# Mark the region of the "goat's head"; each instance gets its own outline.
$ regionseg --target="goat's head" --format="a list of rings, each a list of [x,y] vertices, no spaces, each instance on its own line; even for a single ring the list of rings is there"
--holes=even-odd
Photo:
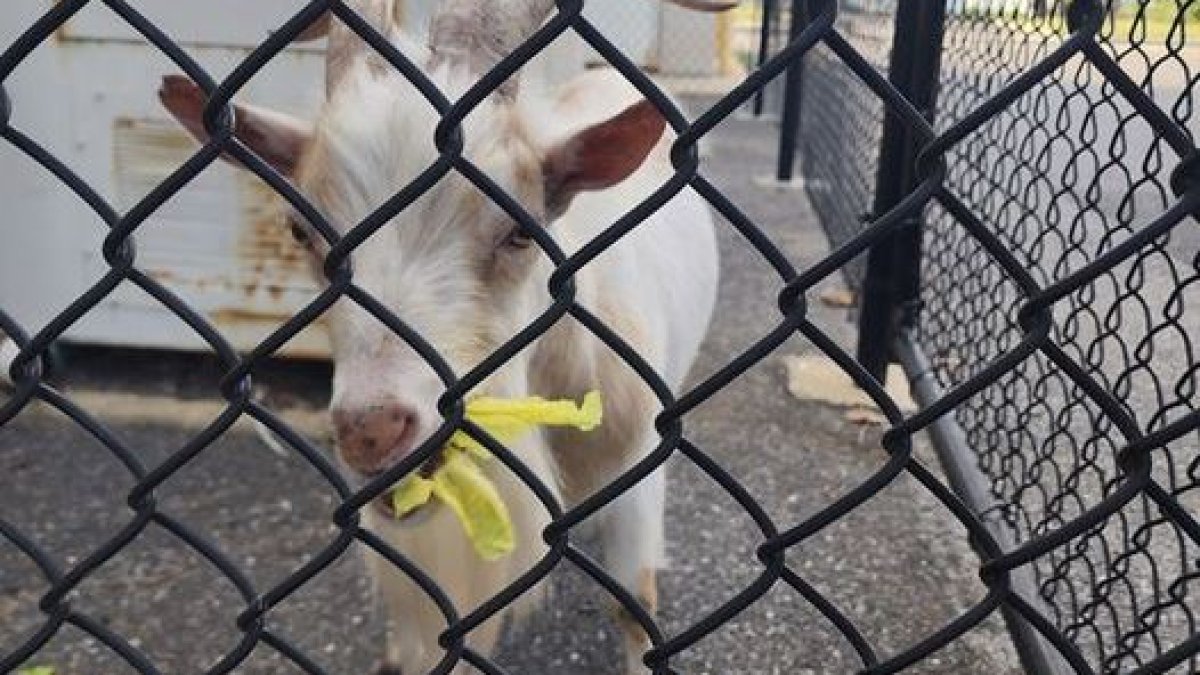
[[[542,255],[507,214],[457,173],[452,172],[352,251],[354,282],[431,343],[460,374],[479,362],[534,316],[538,297],[532,279]],[[291,180],[335,228],[345,233],[438,160],[433,138],[438,117],[414,87],[346,27],[327,18],[310,32],[328,34],[327,101],[314,125],[248,106],[237,106],[235,136]],[[479,106],[464,122],[464,154],[546,226],[552,226],[578,192],[609,188],[635,171],[661,138],[665,121],[645,100],[606,121],[557,139],[545,137],[544,110],[529,111],[519,98],[515,77]],[[331,311],[330,322],[336,371],[332,407],[341,458],[362,476],[382,471],[410,452],[441,421],[433,405],[444,388],[432,369],[404,341],[357,304],[343,299]],[[554,0],[445,0],[432,19],[428,49],[404,43],[388,0],[360,1],[355,9],[417,62],[449,97],[458,95],[533,32],[554,8]],[[205,138],[201,117],[205,96],[185,78],[168,78],[161,93],[164,104],[198,137]],[[525,371],[519,358],[486,383],[490,394],[526,394]],[[301,218],[292,214],[293,226],[319,263],[328,249]],[[693,6],[706,0],[675,0]]]

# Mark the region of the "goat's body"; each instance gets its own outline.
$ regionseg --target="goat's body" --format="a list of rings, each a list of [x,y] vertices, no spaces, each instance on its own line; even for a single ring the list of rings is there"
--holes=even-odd
[[[480,103],[463,122],[464,156],[543,224],[569,255],[592,241],[670,180],[673,173],[663,118],[618,73],[589,70],[548,98],[513,79]],[[463,176],[451,172],[352,249],[354,286],[438,351],[448,369],[465,374],[552,304],[545,285],[553,271],[549,259],[533,248],[510,216],[490,202]],[[327,103],[315,125],[238,103],[234,134],[278,171],[291,175],[325,221],[345,235],[402,187],[440,161],[432,140],[440,118],[411,85],[338,22],[327,20],[314,33],[328,33]],[[612,330],[673,392],[679,390],[703,339],[716,297],[717,256],[711,215],[697,194],[685,189],[575,274],[575,301]],[[433,598],[394,564],[376,553],[367,556],[391,622],[384,673],[430,673],[449,653],[438,644],[449,614],[444,599],[462,620],[536,566],[548,549],[541,537],[550,515],[535,493],[500,462],[483,466],[510,512],[517,538],[515,552],[496,562],[479,558],[451,510],[434,502],[397,522],[384,493],[362,512],[365,526],[420,570],[448,596]],[[652,422],[663,406],[651,387],[609,346],[569,314],[476,387],[474,394],[578,399],[595,389],[605,398],[604,423],[592,432],[553,431],[519,440],[510,449],[560,504],[574,506],[647,457],[660,441]],[[342,298],[327,313],[335,364],[331,410],[339,456],[350,480],[364,484],[414,451],[445,422],[436,408],[446,383],[417,350],[361,303]],[[437,6],[428,50],[395,31],[395,0],[346,0],[360,9],[453,100],[554,10],[554,0],[444,0]],[[659,468],[586,521],[600,524],[607,572],[652,615],[657,608],[656,570],[663,565],[665,472]],[[160,99],[195,136],[206,141],[205,94],[185,77],[165,78]],[[620,613],[630,672],[640,671],[647,635],[628,613]],[[498,635],[502,612],[466,628],[468,647],[486,655]],[[318,270],[330,250],[299,212],[288,216]]]
[[[679,391],[705,334],[716,298],[717,252],[711,215],[699,196],[687,188],[576,275],[577,301],[609,326],[655,370],[672,390]],[[605,398],[605,423],[593,432],[553,431],[515,449],[539,478],[557,492],[568,507],[595,492],[652,451],[659,440],[652,421],[662,406],[637,373],[597,337],[568,315],[535,344],[528,368],[531,393],[551,398],[580,398],[586,391],[599,390]],[[549,520],[545,507],[506,469],[495,466],[490,471],[512,513],[519,538],[516,554],[492,564],[478,559],[447,509],[436,509],[416,525],[385,523],[371,513],[372,526],[446,588],[460,611],[470,611],[528,571],[547,551],[540,533]],[[600,512],[606,569],[652,613],[657,603],[654,574],[664,563],[663,518],[666,479],[661,469]],[[600,234],[669,179],[672,173],[667,138],[628,180],[601,192],[580,194],[550,232],[569,255]],[[396,626],[389,656],[403,673],[428,671],[444,653],[431,647],[446,624],[434,605],[390,564],[372,555],[393,618],[404,622]],[[567,85],[559,101],[560,113],[574,126],[600,119],[636,96],[629,85],[605,72],[589,72]],[[498,619],[472,632],[472,646],[486,652],[499,631]],[[629,668],[634,669],[645,637],[632,625],[625,625],[631,644]],[[546,263],[541,277],[547,279],[551,268]]]
[[[577,274],[577,300],[625,341],[676,392],[683,383],[706,331],[716,297],[717,255],[711,215],[696,193],[686,189]],[[639,458],[647,450],[635,436],[652,432],[652,420],[661,406],[651,389],[613,350],[568,316],[539,343],[530,372],[533,392],[548,397],[579,397],[588,390],[600,390],[606,397],[606,420],[601,429],[588,434],[566,431],[549,434],[568,503],[611,480],[612,474]],[[603,192],[581,195],[557,226],[554,236],[568,255],[595,238],[668,180],[672,172],[666,156],[649,161],[626,182]]]

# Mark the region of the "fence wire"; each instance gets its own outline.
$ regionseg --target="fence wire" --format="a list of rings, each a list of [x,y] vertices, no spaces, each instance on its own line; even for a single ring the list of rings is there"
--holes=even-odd
[[[798,141],[798,157],[813,207],[817,211],[832,245],[840,246],[852,239],[872,217],[874,186],[879,169],[878,160],[884,117],[884,105],[841,59],[827,49],[817,47],[803,60]],[[886,73],[892,45],[895,2],[859,1],[842,4],[837,25],[858,52],[880,71]],[[866,271],[866,256],[860,256],[844,267],[845,280],[853,290],[861,290]],[[838,101],[837,105],[825,105],[822,101]]]
[[[946,149],[945,201],[928,212],[918,337],[944,387],[968,381],[1011,353],[1028,353],[987,386],[973,389],[954,412],[977,462],[998,505],[994,515],[1024,543],[1048,617],[1095,673],[1195,673],[1199,598],[1194,584],[1200,571],[1196,516],[1200,511],[1197,353],[1200,337],[1200,239],[1196,238],[1197,169],[1195,100],[1200,52],[1200,4],[1145,1],[1106,4],[1101,14],[1048,2],[1041,13],[965,3],[954,4],[947,23],[937,127],[962,139]],[[1036,68],[1038,76],[1002,109],[975,124],[973,112]],[[1005,251],[1006,261],[990,254],[975,229]]]
[[[440,674],[464,662],[487,674],[506,671],[466,645],[466,637],[560,565],[573,565],[606,589],[647,630],[653,646],[643,660],[657,674],[674,673],[671,659],[739,615],[776,585],[790,586],[846,637],[867,673],[895,673],[924,659],[1004,607],[1028,620],[1079,672],[1160,673],[1194,666],[1200,641],[1186,607],[1200,529],[1187,502],[1197,481],[1195,388],[1198,372],[1184,320],[1185,294],[1195,292],[1198,260],[1167,264],[1169,235],[1200,209],[1200,171],[1187,124],[1190,104],[1163,113],[1151,91],[1121,73],[1145,51],[1114,52],[1103,31],[1103,13],[1090,3],[1077,3],[1071,36],[1057,17],[1053,37],[1027,29],[1025,18],[1000,23],[966,5],[951,32],[1007,30],[1045,47],[1025,50],[1026,65],[990,52],[977,63],[967,54],[1005,44],[1002,38],[962,46],[966,81],[956,112],[935,130],[837,26],[838,2],[810,1],[804,28],[791,43],[692,123],[584,16],[582,0],[563,0],[551,21],[457,101],[451,101],[368,23],[339,1],[313,0],[262,43],[223,82],[215,82],[184,50],[124,0],[94,0],[115,12],[209,93],[210,141],[137,205],[121,214],[78,175],[9,121],[16,101],[0,96],[0,136],[60,180],[110,229],[101,251],[110,271],[62,313],[32,333],[0,310],[0,326],[22,349],[10,370],[16,388],[0,405],[0,427],[36,400],[59,410],[122,462],[134,480],[126,526],[106,543],[64,567],[16,524],[0,519],[0,535],[37,566],[45,580],[42,627],[0,656],[0,673],[18,668],[68,625],[93,637],[140,674],[160,672],[138,645],[74,601],[88,577],[152,529],[167,533],[205,558],[238,589],[246,605],[234,620],[243,637],[206,672],[231,673],[257,649],[272,649],[305,673],[329,672],[270,624],[271,612],[357,542],[378,552],[424,589],[446,618]],[[845,245],[810,269],[795,270],[764,233],[698,171],[697,143],[795,60],[818,48],[838,60],[928,147],[919,184],[897,207],[872,217]],[[462,155],[461,121],[520,66],[566,30],[579,34],[659,107],[679,136],[672,153],[676,174],[667,184],[573,256],[567,258],[515,201]],[[443,117],[436,140],[442,159],[341,241],[297,190],[233,137],[230,101],[256,73],[330,10],[420,90]],[[773,267],[780,277],[779,318],[753,347],[678,398],[620,337],[575,300],[573,276],[688,185],[709,201]],[[410,327],[357,285],[347,261],[357,242],[451,171],[466,177],[524,227],[555,265],[549,310],[473,371],[458,376]],[[881,442],[890,459],[864,482],[801,523],[775,523],[740,483],[686,436],[687,414],[798,332],[835,361],[880,405],[891,425]],[[237,354],[212,324],[139,267],[134,240],[151,214],[225,152],[239,159],[305,216],[334,245],[323,266],[328,283],[320,295],[248,354]],[[463,418],[464,395],[567,315],[583,324],[641,375],[660,398],[659,445],[642,463],[582,503],[566,511],[512,453]],[[354,492],[325,455],[250,395],[255,370],[285,342],[342,298],[358,303],[420,352],[446,383],[442,428],[411,457]],[[923,640],[895,653],[881,654],[846,615],[788,564],[785,553],[854,511],[904,473],[918,480],[966,529],[980,555],[984,598]],[[44,380],[41,364],[54,341],[123,283],[137,285],[192,328],[223,362],[225,410],[211,425],[159,465],[147,466],[101,423]],[[554,520],[544,533],[550,551],[534,569],[470,615],[462,615],[430,575],[360,525],[358,510],[428,459],[456,428],[481,440],[540,497]],[[574,541],[579,525],[672,457],[684,457],[729,492],[761,529],[760,575],[731,599],[678,634],[669,635]],[[274,586],[258,588],[214,541],[158,508],[165,482],[200,455],[238,419],[248,416],[267,426],[332,485],[342,501],[332,517],[341,534],[302,567]],[[876,381],[806,315],[808,291],[927,208],[944,236],[926,254],[929,308],[920,326],[951,392],[907,419]],[[949,413],[971,424],[982,464],[1009,505],[1003,513],[1024,535],[1020,549],[1004,551],[980,517],[913,456],[913,436]],[[982,135],[998,133],[1017,114],[1098,166],[1109,166],[1132,186],[1152,186],[1153,207],[1134,202],[1101,220],[1099,189],[1080,182],[1081,169],[1062,166],[1060,183],[1028,188],[993,164],[1025,158],[1024,149],[971,148]],[[1045,89],[1080,103],[1093,96],[1123,130],[1139,124],[1153,131],[1150,156],[1125,158],[1126,146],[1097,139],[1093,112],[1080,108],[1081,128],[1060,127],[1061,114],[1033,103]],[[90,0],[58,2],[0,56],[1,83]],[[1039,568],[1050,616],[1011,589],[1012,571],[1032,563]],[[1026,229],[1000,227],[996,207],[1039,198]],[[1118,622],[1095,618],[1148,583],[1155,588]],[[1146,290],[1151,268],[1176,270],[1175,284],[1159,297]],[[1074,221],[1113,223],[1111,235],[1070,230]],[[1187,616],[1175,639],[1161,638],[1165,615]],[[967,172],[983,172],[1000,186],[984,190]],[[1054,149],[1039,161],[1070,163],[1072,155]],[[1157,553],[1162,538],[1180,550],[1177,560]],[[1179,348],[1177,361],[1159,362],[1167,341]],[[1099,93],[1083,78],[1062,76],[1063,68],[1083,68]],[[1096,311],[1097,298],[1110,297],[1120,309]],[[1130,328],[1144,332],[1134,344],[1118,337]],[[1014,142],[1046,143],[1036,134],[1014,135]],[[1177,48],[1163,59],[1188,69]],[[944,78],[949,91],[958,72],[952,64]],[[1152,391],[1144,409],[1132,391]],[[1061,213],[1067,202],[1089,217]],[[939,295],[934,284],[960,280]]]

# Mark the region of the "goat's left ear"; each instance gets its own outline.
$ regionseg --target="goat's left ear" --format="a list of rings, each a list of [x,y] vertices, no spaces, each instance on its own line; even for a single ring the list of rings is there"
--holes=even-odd
[[[583,130],[550,151],[545,158],[543,166],[547,207],[551,214],[559,214],[566,209],[572,198],[580,192],[606,189],[626,179],[639,168],[663,136],[666,123],[660,112],[647,100],[643,100],[610,119]]]
[[[280,173],[289,177],[293,176],[303,151],[313,135],[312,125],[284,114],[261,108],[234,103],[235,113],[234,135]],[[160,101],[201,144],[210,138],[202,120],[206,97],[200,88],[190,80],[180,75],[171,75],[164,78],[159,93]],[[224,156],[227,160],[237,163],[232,157]]]

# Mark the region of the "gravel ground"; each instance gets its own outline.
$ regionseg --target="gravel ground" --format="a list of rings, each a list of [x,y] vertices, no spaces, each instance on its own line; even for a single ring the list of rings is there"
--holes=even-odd
[[[789,553],[791,565],[855,620],[881,656],[894,654],[951,620],[984,595],[962,527],[914,482],[903,477],[861,508]],[[880,428],[849,425],[838,409],[789,398],[779,356],[812,349],[798,337],[689,416],[687,435],[744,483],[781,527],[801,521],[879,469],[886,458],[878,443]],[[265,448],[251,432],[239,426],[159,489],[162,509],[209,536],[261,590],[277,582],[332,540],[333,493],[311,467]],[[244,605],[235,591],[204,559],[164,531],[151,528],[79,586],[72,605],[128,638],[166,674],[202,672],[239,642],[233,619]],[[132,480],[107,453],[57,414],[31,409],[0,430],[0,519],[16,524],[64,565],[77,561],[129,521],[124,499]],[[661,575],[663,628],[676,635],[746,587],[762,571],[752,552],[761,541],[752,522],[727,493],[682,459],[672,466],[667,525],[671,566]],[[133,391],[146,405],[102,405],[100,414],[146,464],[153,465],[181,446],[215,411],[210,399],[218,375],[213,364],[199,357],[75,349],[66,354],[61,374],[65,388]],[[748,610],[674,660],[677,672],[689,674],[852,673],[860,665],[845,640],[798,595],[781,583]],[[620,647],[598,586],[564,564],[553,576],[551,605],[508,633],[497,660],[512,673],[616,674]],[[271,624],[331,673],[365,673],[381,650],[381,628],[356,555],[349,554],[304,586],[272,614]],[[732,120],[712,137],[705,170],[802,268],[818,260],[827,247],[801,192],[766,192],[752,180],[770,169],[773,128]],[[767,266],[730,228],[722,232],[724,279],[714,328],[697,368],[697,378],[712,372],[767,331],[777,317],[774,299],[780,287]],[[0,654],[9,652],[41,624],[36,602],[45,589],[34,567],[6,542],[0,542]],[[909,672],[1002,675],[1020,672],[1002,626],[992,619]],[[74,628],[57,633],[34,662],[56,666],[58,675],[114,675],[133,671],[111,652]],[[280,365],[263,376],[272,405],[300,418],[319,408],[326,393],[327,369],[314,365]],[[236,672],[247,675],[299,672],[262,645]],[[845,312],[813,305],[815,319],[845,345],[851,332]],[[933,456],[922,440],[921,457]]]

